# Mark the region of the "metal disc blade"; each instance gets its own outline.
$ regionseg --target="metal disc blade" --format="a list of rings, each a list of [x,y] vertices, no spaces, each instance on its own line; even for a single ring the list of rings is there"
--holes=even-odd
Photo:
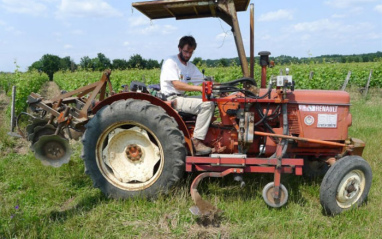
[[[43,119],[37,118],[33,120],[31,124],[27,125],[26,130],[27,135],[33,134],[36,127],[39,126],[43,126],[47,124],[48,120],[47,119]]]
[[[67,140],[57,135],[44,135],[39,138],[37,142],[33,144],[31,148],[34,152],[37,159],[41,160],[42,163],[47,166],[60,167],[61,165],[69,162],[71,154],[70,146]]]
[[[55,133],[56,129],[53,125],[49,124],[50,125],[39,126],[35,127],[33,133],[29,135],[28,136],[27,140],[31,142],[32,145],[38,141],[41,136],[46,135],[52,135]]]

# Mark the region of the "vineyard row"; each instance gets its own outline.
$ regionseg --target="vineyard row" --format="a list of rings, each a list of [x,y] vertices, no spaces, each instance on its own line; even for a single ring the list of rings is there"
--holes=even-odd
[[[288,67],[293,78],[296,83],[296,89],[318,89],[337,90],[341,88],[350,70],[352,75],[349,80],[348,86],[355,86],[361,88],[365,86],[369,77],[370,71],[372,71],[370,87],[375,87],[382,88],[382,66],[381,62],[370,62],[368,63],[351,63],[299,65],[282,66],[278,66],[268,69],[268,77],[278,75]],[[47,75],[36,72],[22,73],[17,71],[13,74],[0,74],[0,90],[10,94],[10,90],[13,85],[17,85],[16,111],[19,112],[25,109],[27,96],[32,92],[37,92],[48,79]],[[148,84],[154,84],[159,83],[160,69],[142,70],[136,69],[120,71],[113,71],[110,78],[115,92],[120,90],[122,85],[130,84],[133,81],[142,81]],[[76,72],[58,72],[54,74],[54,80],[62,90],[70,91],[89,84],[98,81],[102,75],[101,72],[78,71]],[[237,66],[205,68],[205,74],[214,77],[215,81],[220,82],[225,82],[242,77],[241,68]],[[256,65],[254,78],[259,84],[260,74],[260,67]]]

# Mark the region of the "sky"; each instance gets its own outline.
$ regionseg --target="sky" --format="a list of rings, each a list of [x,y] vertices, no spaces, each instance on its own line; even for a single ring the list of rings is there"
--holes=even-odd
[[[33,62],[37,61],[45,54],[52,54],[61,57],[70,56],[77,64],[83,56],[96,57],[98,53],[103,53],[110,59],[129,59],[132,55],[139,54],[145,59],[161,60],[178,53],[177,45],[180,38],[185,35],[193,35],[199,45],[192,56],[207,59],[231,58],[238,57],[233,37],[229,26],[218,18],[208,18],[188,20],[176,20],[172,18],[152,21],[132,7],[132,2],[142,2],[144,1],[113,0],[109,1],[103,0],[0,0],[0,71],[13,72],[18,65],[21,71],[25,71]],[[350,55],[382,51],[382,0],[317,0],[313,1],[299,0],[279,0],[269,1],[251,0],[255,9],[255,55],[260,51],[270,51],[272,56],[286,55],[300,57],[311,57],[332,54]],[[237,12],[246,53],[249,57],[249,25],[250,15],[248,6],[247,12]]]

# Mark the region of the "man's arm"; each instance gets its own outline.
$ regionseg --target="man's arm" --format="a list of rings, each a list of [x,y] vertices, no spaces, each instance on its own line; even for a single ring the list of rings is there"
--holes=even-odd
[[[173,82],[172,80],[172,83],[175,89],[181,91],[197,91],[202,92],[202,86],[189,85],[189,84],[182,82],[178,80],[174,80]]]

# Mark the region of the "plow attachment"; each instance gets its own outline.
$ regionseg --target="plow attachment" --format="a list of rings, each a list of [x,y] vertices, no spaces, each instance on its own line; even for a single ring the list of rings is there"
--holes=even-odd
[[[223,177],[230,174],[257,173],[274,173],[274,181],[267,184],[264,188],[262,196],[267,205],[275,208],[280,207],[286,204],[288,197],[288,192],[285,187],[285,186],[280,183],[282,173],[293,173],[297,175],[302,175],[303,159],[301,158],[278,158],[278,157],[266,159],[262,158],[247,158],[246,155],[223,155],[215,154],[210,158],[196,157],[190,156],[186,158],[186,171],[197,171],[202,172],[194,180],[191,186],[190,193],[195,205],[190,208],[190,212],[195,215],[203,217],[214,217],[221,211],[210,203],[202,199],[197,189],[198,184],[206,177]]]
[[[203,178],[210,177],[223,177],[231,173],[243,172],[243,170],[241,169],[236,169],[230,168],[232,169],[228,169],[223,172],[219,173],[220,172],[205,172],[198,175],[194,180],[191,186],[190,192],[193,200],[196,206],[192,206],[189,210],[194,215],[205,217],[213,217],[217,214],[221,212],[221,210],[217,208],[207,201],[203,200],[198,192],[197,188],[198,184],[202,181]]]
[[[17,118],[12,115],[12,122],[14,121],[18,129],[19,135],[28,140],[31,144],[31,149],[34,153],[36,158],[40,160],[43,164],[55,167],[59,167],[64,164],[69,162],[71,151],[68,139],[78,140],[85,130],[85,125],[92,116],[92,108],[99,102],[103,100],[107,97],[106,92],[107,85],[110,95],[114,94],[110,81],[111,70],[106,70],[99,81],[73,91],[64,93],[52,99],[44,99],[41,95],[34,93],[29,94],[27,101],[32,114],[25,112],[20,113]],[[20,127],[20,119],[22,115],[28,117],[30,123],[22,130]]]

